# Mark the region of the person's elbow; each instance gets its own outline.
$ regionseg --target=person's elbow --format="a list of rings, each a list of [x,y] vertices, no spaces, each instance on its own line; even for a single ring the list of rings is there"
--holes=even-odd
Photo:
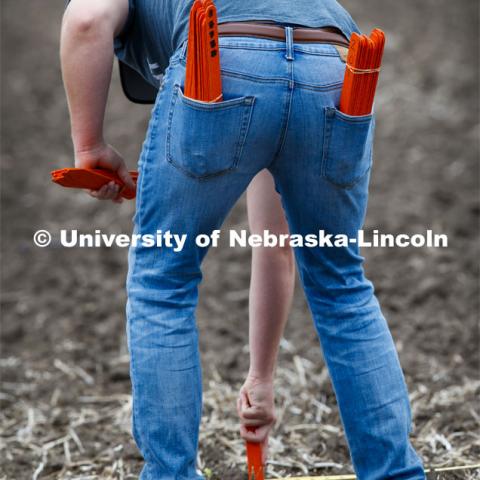
[[[62,25],[62,31],[76,37],[89,37],[97,35],[101,32],[113,34],[115,27],[112,21],[112,15],[109,14],[108,9],[99,2],[83,1],[73,0],[67,9],[64,15]]]

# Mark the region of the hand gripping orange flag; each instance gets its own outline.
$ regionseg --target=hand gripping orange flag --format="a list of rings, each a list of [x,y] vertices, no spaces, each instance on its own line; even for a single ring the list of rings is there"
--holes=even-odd
[[[120,196],[126,199],[133,199],[136,195],[136,191],[132,189],[127,188],[116,172],[110,170],[97,168],[93,169],[75,168],[65,168],[51,171],[51,178],[53,182],[65,187],[86,189],[93,190],[98,190],[104,185],[112,181],[123,188],[120,191]],[[136,171],[130,171],[129,173],[136,186],[138,174]]]
[[[216,8],[212,0],[195,0],[190,12],[190,20],[188,42],[186,75],[184,92],[187,97],[200,101],[214,102],[222,100],[222,90],[220,68],[220,55],[218,43],[218,22]],[[53,182],[65,187],[97,190],[112,180],[123,188],[120,193],[123,198],[130,199],[135,198],[136,191],[125,188],[123,181],[114,172],[102,169],[64,168],[51,172]],[[129,172],[136,184],[138,172]]]

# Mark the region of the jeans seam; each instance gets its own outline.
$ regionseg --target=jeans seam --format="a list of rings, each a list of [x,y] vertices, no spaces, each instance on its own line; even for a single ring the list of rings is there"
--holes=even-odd
[[[234,45],[232,44],[223,44],[220,40],[220,47],[222,48],[235,49],[250,50],[267,51],[271,52],[272,51],[284,51],[285,49],[283,42],[277,46],[273,46],[269,47],[267,46],[242,43],[239,42]]]
[[[326,107],[327,110],[331,112],[332,117],[336,115],[341,118],[341,120],[347,123],[357,124],[360,123],[370,123],[373,117],[373,113],[362,115],[357,116],[353,115],[349,115],[336,108],[330,107]]]
[[[257,45],[248,43],[241,43],[239,42],[234,44],[228,43],[222,43],[220,36],[220,47],[224,49],[235,49],[273,52],[276,51],[284,51],[285,49],[283,43],[276,46],[265,46],[262,44]],[[341,58],[337,52],[316,51],[310,48],[301,46],[295,43],[293,51],[309,55],[331,57],[339,57]],[[330,44],[324,44],[327,45],[332,45]]]
[[[276,77],[263,77],[252,75],[242,73],[222,68],[221,69],[221,76],[230,76],[236,78],[240,78],[255,81],[262,83],[288,83],[289,80],[287,79]],[[185,67],[187,65],[183,60],[179,62]]]
[[[181,85],[177,83],[174,85],[175,91],[175,95],[180,98],[180,101],[192,108],[201,111],[215,110],[216,111],[221,110],[225,110],[233,108],[240,106],[251,106],[254,97],[250,96],[246,96],[233,99],[229,100],[225,100],[220,103],[214,102],[205,102],[187,97],[185,95],[181,90]]]
[[[230,77],[243,79],[259,83],[266,83],[270,84],[275,83],[288,85],[292,79],[276,77],[264,77],[242,73],[222,68],[221,71],[222,76],[230,76]],[[316,91],[322,91],[326,92],[341,89],[344,81],[323,85],[317,85],[295,81],[295,87]],[[177,61],[185,67],[185,63],[182,59]]]
[[[225,75],[233,77],[238,78],[249,80],[261,83],[274,83],[287,84],[290,80],[286,78],[276,77],[264,77],[247,74],[226,69],[221,70],[222,75]]]
[[[139,185],[137,187],[137,195],[136,212],[138,212],[136,223],[137,222],[140,232],[143,224],[142,210],[143,197],[143,193],[145,182],[145,172],[149,163],[148,161],[152,150],[153,143],[157,135],[157,130],[156,126],[158,122],[159,111],[159,105],[164,94],[165,85],[168,80],[171,73],[171,69],[178,63],[178,59],[174,59],[174,61],[170,62],[166,69],[160,86],[156,96],[155,103],[152,109],[152,113],[151,124],[147,134],[146,142],[142,151],[141,156],[143,162],[141,172]]]
[[[294,86],[291,86],[288,91],[288,96],[285,107],[282,120],[282,128],[280,137],[279,141],[279,145],[275,153],[271,162],[267,167],[268,169],[273,168],[275,163],[278,159],[283,149],[286,139],[287,132],[289,124],[290,114],[293,95],[294,90]]]
[[[136,222],[138,226],[140,231],[141,231],[143,223],[142,218],[142,208],[143,193],[145,181],[145,171],[148,165],[148,160],[150,156],[152,150],[152,146],[155,136],[153,132],[156,121],[157,115],[156,110],[157,104],[155,104],[154,109],[155,113],[152,119],[152,127],[146,143],[144,152],[142,152],[142,158],[143,162],[142,167],[140,178],[140,184],[138,187],[138,195],[136,207],[136,211],[138,212],[138,218]],[[161,91],[157,95],[157,102],[158,102]]]
[[[146,446],[141,438],[141,434],[138,428],[138,423],[139,414],[137,402],[135,401],[137,389],[135,385],[135,380],[136,376],[134,372],[135,370],[135,357],[133,353],[133,349],[131,346],[130,351],[131,372],[132,372],[131,378],[132,390],[132,428],[136,433],[137,438],[138,446],[143,452],[144,457],[147,463],[149,462],[152,463],[155,456],[152,452],[147,442]],[[133,330],[133,327],[129,321],[129,328]],[[137,263],[135,259],[134,268]],[[131,331],[129,334],[131,338]]]
[[[248,108],[245,112],[242,119],[242,124],[237,142],[237,148],[233,168],[237,168],[239,162],[241,157],[246,140],[248,131],[250,125],[251,119],[253,113],[254,97],[251,98],[251,103]]]
[[[295,86],[302,89],[314,91],[319,91],[326,92],[338,90],[342,90],[341,89],[343,85],[343,82],[337,82],[335,83],[322,86],[295,81]]]
[[[289,85],[292,80],[287,78],[271,77],[263,77],[237,72],[230,70],[222,69],[222,75],[230,76],[236,78],[238,78],[260,83],[277,83]],[[331,84],[321,85],[317,85],[305,83],[294,81],[296,87],[301,88],[317,91],[324,91],[326,92],[341,89],[343,82],[336,82]]]
[[[323,139],[322,158],[320,170],[321,177],[325,177],[326,169],[326,161],[327,153],[329,146],[331,134],[331,130],[330,113],[329,115],[330,110],[326,108],[324,111],[324,132]]]

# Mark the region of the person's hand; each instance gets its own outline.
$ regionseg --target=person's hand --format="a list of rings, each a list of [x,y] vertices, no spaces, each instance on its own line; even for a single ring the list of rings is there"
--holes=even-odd
[[[237,412],[241,420],[240,431],[242,438],[249,442],[256,443],[261,443],[262,449],[263,462],[266,463],[268,447],[268,436],[276,421],[274,402],[274,397],[273,380],[267,379],[262,379],[249,375],[240,390],[237,402]],[[251,431],[248,427],[254,427],[254,431]]]
[[[75,166],[78,168],[102,168],[111,170],[117,173],[128,188],[135,189],[134,183],[128,172],[124,159],[120,155],[113,147],[107,144],[101,144],[90,149],[75,152]],[[98,190],[86,190],[93,197],[102,200],[111,200],[117,203],[121,203],[124,199],[119,195],[121,187],[112,181],[104,185]]]

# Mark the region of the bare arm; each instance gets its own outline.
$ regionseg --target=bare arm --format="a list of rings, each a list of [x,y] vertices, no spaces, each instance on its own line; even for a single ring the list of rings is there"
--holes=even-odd
[[[240,391],[237,408],[241,422],[240,433],[246,441],[261,442],[264,462],[267,457],[268,435],[275,422],[274,393],[273,380],[278,348],[290,309],[294,289],[295,273],[293,253],[291,247],[274,249],[266,247],[252,249],[252,271],[250,289],[249,317],[250,331],[250,366],[248,376]],[[250,229],[252,233],[261,234],[266,229],[276,234],[290,233],[279,195],[275,190],[272,175],[265,170],[258,174],[250,184],[247,193],[247,204]]]
[[[93,168],[97,166],[111,169],[117,171],[121,178],[132,186],[132,181],[127,171],[124,161],[114,149],[106,144],[103,135],[103,125],[113,62],[113,43],[115,36],[122,30],[128,15],[128,0],[72,0],[65,12],[62,24],[60,56],[64,83],[67,96],[71,123],[71,132],[75,154],[75,162],[77,166]],[[114,198],[110,195],[105,197],[98,198]]]
[[[273,380],[278,348],[290,310],[294,290],[295,272],[293,252],[290,247],[278,248],[261,247],[253,249],[252,256],[252,270],[250,287],[249,322],[250,364],[249,376],[265,382]],[[277,235],[290,233],[279,194],[276,192],[273,177],[268,171],[264,170],[257,175],[250,184],[247,191],[247,203],[249,224],[251,232],[257,234],[263,234],[265,229]]]

